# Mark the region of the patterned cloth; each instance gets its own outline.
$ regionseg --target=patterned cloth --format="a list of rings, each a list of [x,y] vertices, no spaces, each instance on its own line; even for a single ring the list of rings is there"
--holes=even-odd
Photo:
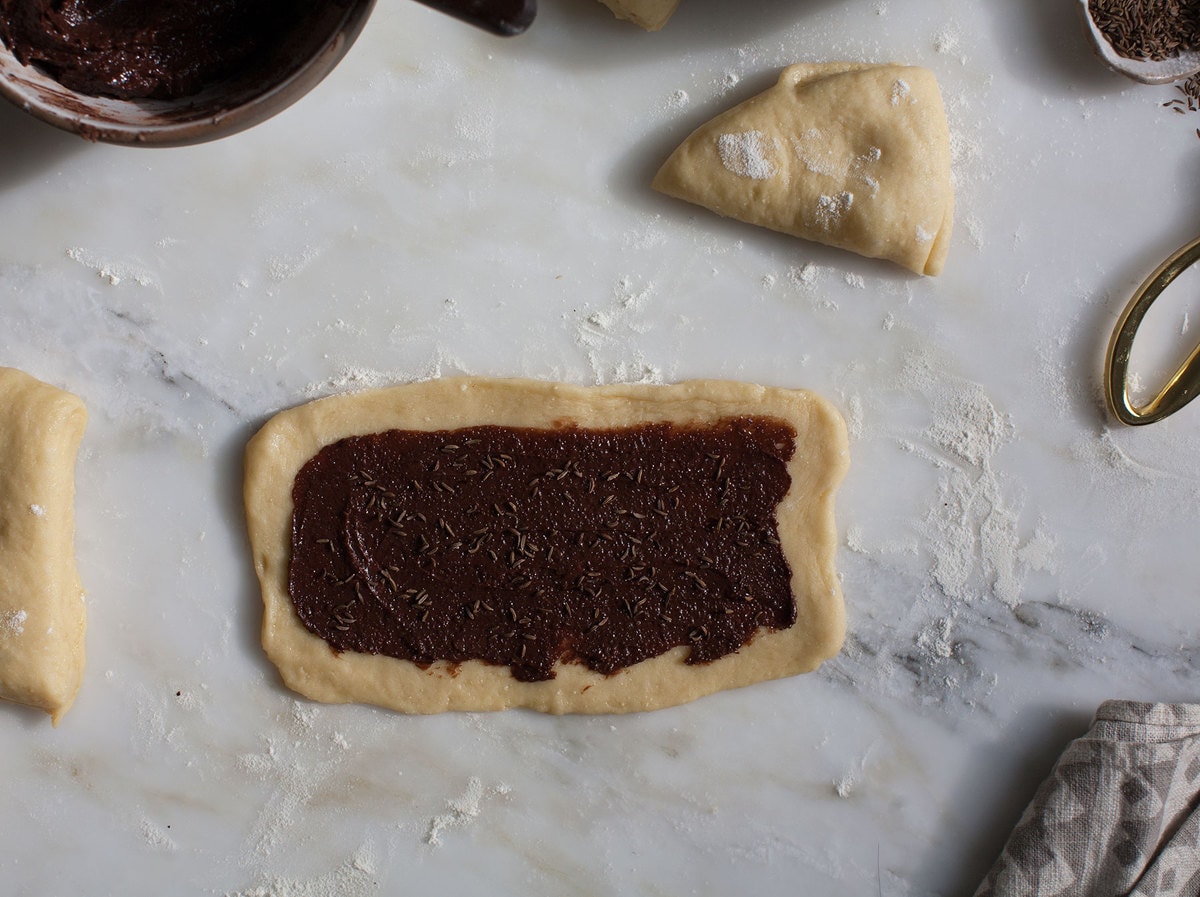
[[[1090,731],[1068,747],[1022,817],[996,863],[976,893],[976,897],[1192,897],[1200,896],[1200,704],[1156,704],[1110,701],[1100,706]]]

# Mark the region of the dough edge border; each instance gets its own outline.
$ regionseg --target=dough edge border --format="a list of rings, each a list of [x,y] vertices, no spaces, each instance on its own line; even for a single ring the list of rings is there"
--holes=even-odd
[[[464,377],[431,380],[323,398],[288,409],[272,417],[246,445],[244,494],[250,547],[264,606],[262,645],[290,689],[322,703],[364,702],[409,714],[496,710],[519,707],[555,714],[634,712],[678,705],[715,692],[810,671],[839,652],[845,633],[845,611],[835,568],[834,494],[848,467],[848,441],[844,421],[832,405],[812,392],[717,380],[694,380],[671,385],[628,385],[585,387],[535,380]],[[575,664],[559,664],[553,680],[531,683],[516,681],[506,668],[472,661],[454,667],[440,662],[426,669],[397,658],[345,652],[339,655],[298,621],[286,589],[292,512],[291,489],[297,471],[322,447],[345,437],[394,429],[449,430],[486,423],[550,428],[567,421],[583,426],[621,426],[653,421],[704,422],[748,413],[782,417],[797,429],[797,451],[789,467],[793,485],[779,507],[780,536],[791,567],[799,621],[787,630],[762,631],[738,652],[707,664],[684,665],[687,648],[678,648],[607,677]]]

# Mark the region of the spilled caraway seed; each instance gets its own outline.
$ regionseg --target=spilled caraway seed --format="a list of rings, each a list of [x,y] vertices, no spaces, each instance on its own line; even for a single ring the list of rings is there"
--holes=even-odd
[[[1163,103],[1162,106],[1178,114],[1185,114],[1200,111],[1200,74],[1196,74],[1174,85],[1175,92],[1179,95]],[[1195,132],[1200,139],[1200,127]]]

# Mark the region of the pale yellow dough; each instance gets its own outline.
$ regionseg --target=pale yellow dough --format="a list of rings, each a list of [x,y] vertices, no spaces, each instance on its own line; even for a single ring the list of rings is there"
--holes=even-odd
[[[630,21],[649,31],[656,31],[663,27],[676,10],[680,0],[601,0],[618,18]]]
[[[261,582],[265,611],[262,635],[265,650],[291,689],[322,702],[368,702],[404,712],[477,711],[522,707],[553,713],[598,713],[648,710],[682,703],[715,691],[809,671],[839,650],[844,634],[844,609],[835,569],[834,493],[848,465],[844,421],[830,405],[810,392],[719,381],[694,381],[671,386],[632,385],[586,388],[529,380],[465,378],[437,380],[323,399],[281,413],[268,422],[247,446],[245,500],[254,566]],[[791,488],[777,511],[780,538],[791,567],[799,622],[785,631],[761,632],[739,652],[706,665],[686,665],[684,647],[606,677],[577,664],[559,664],[554,680],[533,683],[515,680],[506,667],[471,661],[454,671],[440,663],[427,670],[400,659],[347,652],[339,655],[301,624],[288,595],[287,579],[293,506],[291,492],[296,474],[322,447],[349,436],[401,429],[432,431],[488,424],[550,428],[569,422],[585,427],[618,427],[653,421],[704,422],[745,414],[771,415],[791,422],[798,434],[795,455],[790,464]]]
[[[839,63],[799,64],[785,69],[776,86],[713,119],[691,134],[663,165],[653,182],[654,189],[732,218],[875,258],[888,259],[919,274],[940,274],[949,248],[954,202],[950,162],[950,139],[939,88],[932,72],[915,66]]]
[[[85,609],[74,553],[74,482],[76,458],[86,423],[86,411],[81,399],[12,368],[0,368],[0,699],[46,710],[56,725],[73,702],[81,682],[84,663]]]

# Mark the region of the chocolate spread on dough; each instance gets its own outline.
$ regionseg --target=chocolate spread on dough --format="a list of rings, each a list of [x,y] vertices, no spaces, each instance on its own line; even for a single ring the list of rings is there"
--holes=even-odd
[[[0,0],[0,36],[21,62],[40,67],[65,86],[85,94],[121,98],[175,98],[193,95],[209,84],[226,79],[278,50],[298,21],[314,9],[316,0],[61,0]]]
[[[296,476],[289,592],[302,622],[335,650],[388,655],[426,665],[440,660],[458,663],[473,659],[508,666],[519,681],[550,680],[555,662],[578,662],[607,675],[680,646],[690,646],[688,663],[704,663],[737,651],[760,629],[783,629],[797,621],[790,573],[777,533],[776,507],[791,485],[786,466],[795,449],[795,429],[777,418],[743,417],[702,425],[649,424],[617,429],[527,429],[491,426],[436,432],[393,431],[345,439],[321,450]]]

